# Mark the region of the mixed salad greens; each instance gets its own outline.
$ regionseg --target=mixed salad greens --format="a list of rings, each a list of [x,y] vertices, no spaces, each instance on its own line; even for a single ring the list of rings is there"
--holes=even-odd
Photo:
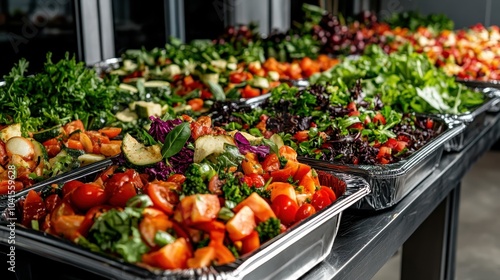
[[[25,76],[29,64],[26,60],[22,59],[14,66],[9,74],[4,77],[5,85],[0,88],[0,124],[8,125],[17,123],[21,124],[23,134],[58,125],[62,125],[77,119],[81,120],[87,129],[98,129],[115,119],[112,111],[117,90],[118,80],[112,78],[103,80],[96,76],[95,72],[88,69],[83,62],[76,62],[75,57],[70,58],[67,53],[66,58],[56,63],[52,62],[50,52],[42,71],[32,76]]]
[[[353,164],[384,164],[396,162],[412,154],[442,131],[442,125],[436,124],[432,119],[418,118],[412,115],[402,114],[383,103],[378,96],[370,99],[364,98],[360,82],[351,89],[347,90],[333,85],[315,85],[303,90],[283,85],[273,91],[270,98],[258,108],[235,109],[231,106],[215,106],[214,120],[216,124],[228,128],[243,129],[254,135],[269,138],[275,134],[280,135],[286,145],[293,147],[299,155],[335,162]]]
[[[386,54],[379,46],[373,45],[368,47],[363,55],[346,60],[335,66],[329,71],[318,74],[310,78],[312,84],[330,84],[344,89],[352,87],[360,78],[364,93],[369,99],[379,96],[383,103],[403,112],[460,114],[474,109],[485,101],[483,94],[469,89],[456,81],[453,77],[447,75],[440,69],[435,67],[425,55],[413,52],[411,47],[391,54]]]

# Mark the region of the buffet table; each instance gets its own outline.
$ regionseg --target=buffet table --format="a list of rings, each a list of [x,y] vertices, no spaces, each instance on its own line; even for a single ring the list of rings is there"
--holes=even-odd
[[[387,210],[374,213],[345,212],[341,222],[339,232],[330,254],[325,260],[303,276],[303,279],[371,279],[384,264],[402,247],[402,260],[401,279],[454,279],[458,215],[460,199],[460,182],[469,169],[500,137],[500,115],[487,116],[487,122],[482,132],[460,153],[448,153],[444,154],[440,164],[435,171],[397,205]]]

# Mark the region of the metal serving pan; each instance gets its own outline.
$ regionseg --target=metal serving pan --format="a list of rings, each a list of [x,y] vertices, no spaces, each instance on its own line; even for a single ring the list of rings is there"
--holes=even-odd
[[[466,127],[463,132],[452,139],[445,144],[445,151],[450,152],[459,152],[472,141],[477,133],[484,127],[487,113],[494,108],[500,103],[500,91],[492,88],[486,88],[482,89],[475,89],[482,91],[487,98],[486,102],[469,113],[454,115],[439,115],[442,117],[452,122],[462,122]]]
[[[447,122],[437,117],[433,117],[436,121],[440,120],[443,124],[447,126],[446,130],[407,158],[395,163],[383,165],[354,165],[350,164],[346,165],[307,158],[301,158],[300,161],[309,164],[314,168],[318,170],[330,170],[344,172],[361,176],[367,179],[371,187],[371,193],[353,205],[353,209],[366,210],[380,210],[388,208],[396,204],[428,176],[430,175],[439,164],[443,153],[445,144],[458,135],[465,129],[465,124]]]
[[[94,253],[67,240],[42,232],[28,229],[18,224],[15,231],[16,251],[33,255],[33,259],[50,260],[56,263],[62,263],[88,271],[98,276],[116,279],[163,279],[167,278],[190,279],[274,279],[297,278],[302,275],[324,259],[331,251],[338,229],[342,213],[346,209],[357,202],[371,191],[366,180],[355,175],[326,171],[336,176],[338,180],[327,180],[322,179],[322,183],[334,187],[335,191],[343,193],[336,202],[264,244],[256,251],[237,260],[231,264],[200,269],[168,270],[159,270],[151,271],[133,264],[126,263],[118,259]],[[3,210],[0,219],[0,246],[7,246],[10,229],[6,226],[10,223],[9,208]],[[89,172],[84,176],[96,175],[107,167],[103,165]],[[63,183],[85,175],[80,172],[76,177],[68,176],[57,183]],[[16,263],[18,267],[31,267],[30,263]],[[15,201],[26,195],[27,190],[21,194],[15,195]],[[40,190],[48,185],[40,185],[35,189]],[[78,279],[79,275],[72,275],[71,279]],[[20,258],[17,262],[23,262]]]
[[[462,79],[456,79],[456,81],[465,85],[469,87],[476,88],[486,88],[488,87],[500,89],[500,80],[494,80],[484,81],[480,80]]]

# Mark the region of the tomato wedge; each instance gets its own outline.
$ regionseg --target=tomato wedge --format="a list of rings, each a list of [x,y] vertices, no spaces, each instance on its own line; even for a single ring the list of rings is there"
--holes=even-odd
[[[172,214],[175,206],[179,201],[178,195],[176,191],[178,184],[173,182],[166,182],[159,181],[155,182],[152,182],[147,185],[147,192],[153,202],[154,206],[162,210],[169,215]]]
[[[100,133],[106,135],[109,139],[114,138],[118,136],[121,133],[122,129],[123,128],[115,127],[105,127],[99,130]]]

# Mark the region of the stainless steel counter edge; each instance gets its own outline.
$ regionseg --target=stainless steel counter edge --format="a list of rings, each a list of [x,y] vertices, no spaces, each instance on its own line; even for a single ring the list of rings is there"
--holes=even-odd
[[[487,116],[487,126],[476,136],[474,140],[459,153],[449,154],[444,155],[440,164],[432,174],[423,181],[397,205],[382,212],[377,212],[370,216],[363,216],[353,212],[344,212],[339,232],[331,252],[326,259],[302,277],[302,279],[370,279],[387,261],[411,235],[443,200],[454,187],[458,185],[465,174],[477,159],[487,151],[500,137],[500,115],[495,116]]]

